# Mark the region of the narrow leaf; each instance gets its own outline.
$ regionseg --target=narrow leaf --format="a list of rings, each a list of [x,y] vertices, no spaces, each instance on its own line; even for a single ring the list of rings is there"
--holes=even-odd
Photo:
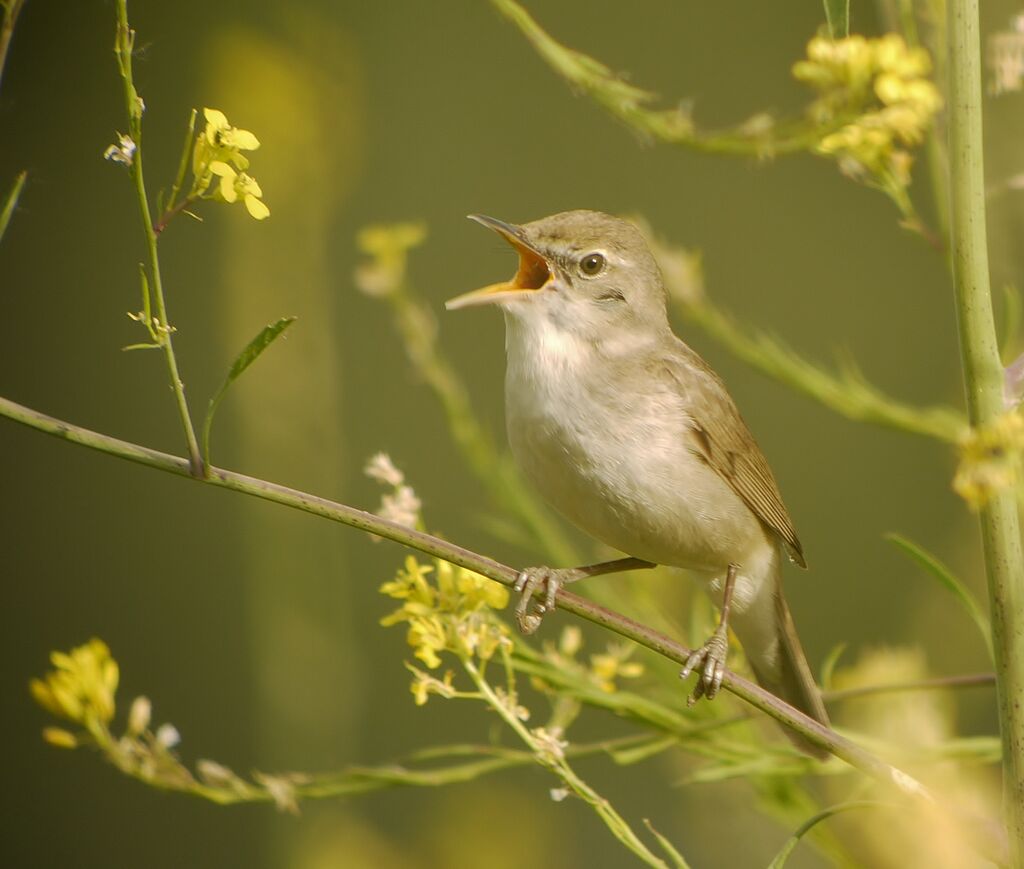
[[[862,800],[864,801],[852,801],[835,805],[824,810],[815,815],[802,824],[786,842],[769,865],[767,869],[783,869],[788,859],[804,835],[820,822],[840,813],[861,808],[877,808],[886,807],[887,804],[876,801]]]
[[[151,307],[151,297],[149,284],[144,265],[140,261],[139,266],[140,281],[143,309],[142,307],[143,320],[145,327],[155,339],[157,336],[153,329]]]
[[[27,177],[27,171],[22,171],[16,176],[14,184],[11,190],[4,201],[0,214],[0,240],[2,240],[14,211],[26,181]]]
[[[843,39],[849,35],[849,0],[823,0],[825,14],[828,25],[829,33],[832,39]]]
[[[678,869],[689,869],[689,865],[683,856],[667,838],[656,829],[648,819],[644,819],[643,822],[647,828],[657,840],[659,845],[669,858],[672,865]]]
[[[123,352],[137,350],[160,349],[162,345],[153,343],[137,343],[135,344],[127,345],[121,348]]]
[[[974,622],[982,636],[991,657],[993,653],[992,649],[991,626],[983,610],[969,589],[937,558],[911,541],[895,533],[887,533],[884,538],[909,556],[928,573],[938,580],[941,585],[954,596]]]
[[[224,382],[210,401],[204,422],[202,439],[204,464],[209,464],[209,439],[213,418],[219,405],[231,384],[295,321],[296,317],[285,317],[265,327],[249,343],[234,361]]]
[[[284,317],[272,324],[265,327],[247,346],[236,359],[230,370],[222,391],[242,374],[296,319],[295,317]]]
[[[841,642],[832,648],[826,657],[822,665],[820,673],[820,684],[823,690],[829,690],[832,686],[833,674],[839,660],[845,651],[848,644],[845,642]]]

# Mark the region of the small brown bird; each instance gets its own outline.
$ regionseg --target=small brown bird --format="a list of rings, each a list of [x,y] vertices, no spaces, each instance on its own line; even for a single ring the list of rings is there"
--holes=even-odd
[[[699,673],[692,700],[717,695],[724,672],[730,625],[736,634],[759,683],[824,725],[829,720],[795,631],[781,585],[781,551],[804,567],[802,548],[769,467],[718,375],[669,328],[662,275],[641,233],[632,224],[600,212],[577,209],[518,226],[475,214],[472,218],[503,236],[519,253],[519,267],[512,280],[485,287],[449,301],[448,309],[497,303],[506,319],[506,417],[511,451],[526,474],[554,507],[587,533],[631,557],[606,564],[570,569],[532,568],[520,574],[518,620],[528,633],[552,607],[560,585],[599,573],[662,564],[688,569],[699,577],[722,611],[719,626],[710,639],[690,657],[680,676]],[[821,751],[787,730],[798,746],[818,756]],[[546,594],[531,612],[529,603],[541,588]]]

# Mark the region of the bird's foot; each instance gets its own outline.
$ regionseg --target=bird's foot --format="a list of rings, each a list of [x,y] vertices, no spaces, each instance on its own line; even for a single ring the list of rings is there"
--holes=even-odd
[[[714,699],[720,689],[725,673],[728,648],[728,636],[724,625],[720,625],[713,635],[700,648],[693,651],[680,672],[680,679],[685,679],[696,670],[698,677],[695,685],[687,704],[692,707],[703,695],[709,700]]]
[[[540,625],[544,615],[554,609],[557,593],[562,586],[581,577],[579,569],[556,569],[542,566],[526,568],[519,573],[514,588],[522,594],[515,613],[520,630],[527,635],[534,633]],[[538,601],[534,597],[543,589],[544,593],[542,599]]]

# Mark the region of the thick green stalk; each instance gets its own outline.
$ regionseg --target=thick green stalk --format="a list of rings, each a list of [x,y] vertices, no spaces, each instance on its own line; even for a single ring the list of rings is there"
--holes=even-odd
[[[987,251],[982,139],[982,97],[978,0],[948,0],[949,83],[949,150],[951,181],[951,255],[969,420],[973,426],[987,425],[1003,413],[1003,376],[992,309]],[[1024,569],[1016,495],[1009,489],[995,495],[980,512],[981,530],[988,581],[1004,764],[1004,804],[1013,866],[1024,867]]]

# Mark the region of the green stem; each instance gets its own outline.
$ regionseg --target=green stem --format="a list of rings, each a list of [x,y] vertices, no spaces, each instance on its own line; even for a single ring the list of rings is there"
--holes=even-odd
[[[571,790],[594,810],[616,838],[648,866],[667,869],[667,864],[651,852],[607,799],[603,797],[577,775],[565,759],[563,751],[543,744],[511,710],[508,697],[499,696],[470,658],[463,655],[461,663],[480,693],[505,722],[528,747],[538,761],[561,779]]]
[[[982,140],[982,96],[978,0],[951,0],[947,3],[949,55],[949,149],[951,180],[951,250],[956,302],[969,420],[973,426],[987,425],[1003,413],[1003,373],[993,315],[988,268]],[[979,512],[989,592],[1004,765],[1004,805],[1013,867],[1024,867],[1024,570],[1016,495],[1010,488],[995,495]]]
[[[172,329],[167,314],[158,253],[158,237],[150,210],[144,177],[142,153],[142,104],[133,83],[132,60],[134,33],[128,25],[126,0],[117,0],[118,30],[115,48],[123,81],[130,134],[136,148],[130,169],[136,192],[149,258],[153,295],[162,347],[188,450],[191,473],[196,476],[203,475],[203,465],[198,442],[185,394],[185,387],[180,375],[171,337]]]
[[[1,4],[3,8],[3,16],[0,22],[0,83],[1,83],[7,55],[14,28],[19,14],[26,0],[7,0]]]

